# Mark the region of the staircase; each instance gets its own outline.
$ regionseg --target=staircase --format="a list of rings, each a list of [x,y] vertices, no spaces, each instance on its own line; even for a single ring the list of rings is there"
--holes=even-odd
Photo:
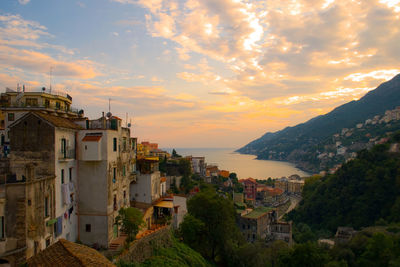
[[[127,234],[125,233],[120,233],[120,236],[117,238],[111,241],[110,245],[109,246],[109,250],[112,251],[116,251],[120,250],[123,246],[127,238]]]

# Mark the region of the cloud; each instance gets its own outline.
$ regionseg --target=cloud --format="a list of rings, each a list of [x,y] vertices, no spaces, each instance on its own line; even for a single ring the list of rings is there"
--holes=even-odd
[[[0,65],[4,68],[13,67],[27,70],[32,72],[41,74],[49,72],[50,67],[53,67],[53,75],[58,76],[82,78],[83,79],[89,79],[101,75],[96,70],[94,66],[95,64],[88,60],[80,60],[73,62],[64,61],[55,59],[48,55],[43,53],[21,49],[14,48],[0,45]]]
[[[31,1],[29,0],[18,0],[18,1],[21,5],[25,5],[29,3]]]

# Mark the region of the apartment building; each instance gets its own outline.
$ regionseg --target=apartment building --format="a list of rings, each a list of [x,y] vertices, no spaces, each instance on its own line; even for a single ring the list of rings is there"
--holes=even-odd
[[[121,119],[108,113],[107,117],[103,116],[96,120],[89,120],[77,122],[84,128],[78,132],[78,152],[79,168],[78,172],[79,204],[79,238],[84,244],[97,246],[107,248],[111,240],[119,236],[119,231],[118,227],[115,223],[115,219],[118,214],[118,209],[130,206],[130,184],[136,181],[136,156],[135,152],[136,144],[136,139],[130,137],[130,129],[121,126]]]

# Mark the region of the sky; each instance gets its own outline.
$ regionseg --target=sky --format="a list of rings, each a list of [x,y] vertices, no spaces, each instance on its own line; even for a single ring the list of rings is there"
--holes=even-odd
[[[92,119],[100,117],[102,111],[108,112],[110,99],[112,113],[132,123],[132,135],[143,141],[157,142],[162,147],[229,147],[238,148],[269,131],[275,131],[304,122],[318,115],[327,113],[337,106],[360,97],[400,72],[400,0],[355,1],[349,0],[282,0],[276,1],[220,0],[0,0],[0,91],[24,84],[28,90],[49,86],[51,80],[53,90],[65,91],[73,97],[73,106],[85,110],[85,115]]]

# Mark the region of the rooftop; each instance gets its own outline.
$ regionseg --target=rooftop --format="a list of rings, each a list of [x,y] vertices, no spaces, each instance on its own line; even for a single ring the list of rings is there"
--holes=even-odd
[[[273,210],[275,209],[273,208],[264,207],[260,207],[255,209],[249,213],[242,216],[242,217],[252,219],[256,219]]]
[[[71,242],[64,239],[60,239],[59,241],[32,257],[27,260],[28,266],[34,266],[51,267],[56,266],[60,267],[67,266],[71,267],[90,266],[115,266],[110,261],[97,251],[89,247]]]

